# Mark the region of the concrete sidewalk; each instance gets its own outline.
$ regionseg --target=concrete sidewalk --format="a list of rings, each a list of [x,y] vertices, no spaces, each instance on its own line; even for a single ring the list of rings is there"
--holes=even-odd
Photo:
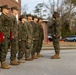
[[[41,58],[31,61],[26,61],[25,63],[21,64],[18,66],[11,66],[11,68],[9,69],[1,69],[0,67],[0,75],[76,75],[76,50],[61,50],[61,59],[50,59],[51,57],[54,53],[54,51],[52,50],[42,50],[41,54],[45,55],[43,56],[45,57]],[[10,53],[8,53],[6,62],[9,64],[10,60],[9,61],[10,55]]]

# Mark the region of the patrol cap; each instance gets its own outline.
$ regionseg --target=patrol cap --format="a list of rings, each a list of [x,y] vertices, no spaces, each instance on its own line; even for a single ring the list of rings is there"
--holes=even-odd
[[[24,17],[26,20],[26,16],[25,15],[21,15],[19,19],[21,21]]]
[[[16,11],[20,10],[16,7],[18,6],[13,6],[15,7],[11,7],[11,11],[14,10],[18,10]]]
[[[37,19],[42,20],[44,19],[40,17]]]
[[[35,14],[33,17],[33,21],[34,19],[35,18],[39,19],[38,18]]]
[[[27,14],[26,17],[32,17],[32,15],[31,14]]]
[[[8,5],[4,5],[0,7],[2,9],[8,9],[9,11],[10,7],[9,9]]]

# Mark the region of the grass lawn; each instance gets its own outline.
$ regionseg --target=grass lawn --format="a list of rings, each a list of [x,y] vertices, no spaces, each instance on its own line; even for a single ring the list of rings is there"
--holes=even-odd
[[[76,42],[60,42],[60,46],[65,47],[76,47]],[[52,42],[47,42],[49,43],[43,43],[43,47],[52,47],[53,46]]]

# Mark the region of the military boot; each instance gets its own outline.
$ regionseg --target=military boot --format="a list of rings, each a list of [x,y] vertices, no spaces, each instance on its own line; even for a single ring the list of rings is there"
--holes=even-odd
[[[25,63],[25,60],[21,59],[20,58],[18,62],[21,63]]]
[[[60,54],[59,53],[54,55],[50,58],[53,59],[60,59]]]
[[[36,55],[33,55],[32,57],[33,59],[37,59],[40,58]]]
[[[1,62],[1,68],[6,69],[12,68],[4,62]]]
[[[27,58],[24,60],[30,61],[34,60],[33,59],[29,57],[25,57]]]
[[[38,57],[42,57],[44,56],[38,53],[37,55]]]
[[[14,61],[10,61],[10,65],[17,65],[21,64],[17,61],[13,60]]]

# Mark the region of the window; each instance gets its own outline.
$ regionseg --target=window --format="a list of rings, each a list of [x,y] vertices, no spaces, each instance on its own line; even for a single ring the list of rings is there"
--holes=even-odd
[[[18,2],[18,0],[15,1]]]

